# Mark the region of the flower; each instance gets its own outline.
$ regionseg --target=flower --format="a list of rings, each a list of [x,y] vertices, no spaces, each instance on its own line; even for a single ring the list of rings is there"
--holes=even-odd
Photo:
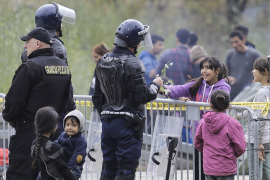
[[[169,68],[169,67],[166,63],[165,66],[168,70]]]
[[[170,63],[170,66],[174,65],[173,64],[173,63],[174,62]]]

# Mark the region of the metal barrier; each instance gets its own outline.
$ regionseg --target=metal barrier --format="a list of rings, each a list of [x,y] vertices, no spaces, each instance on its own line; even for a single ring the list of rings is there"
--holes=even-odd
[[[143,138],[143,145],[141,158],[139,159],[140,164],[136,173],[136,179],[147,180],[155,180],[159,178],[147,176],[147,165],[150,154],[149,154],[151,147],[152,136],[154,129],[155,119],[157,115],[178,116],[185,117],[186,129],[187,127],[185,134],[187,139],[186,142],[180,141],[177,162],[177,169],[175,173],[174,179],[187,180],[191,178],[195,179],[195,172],[192,167],[195,167],[194,144],[189,143],[190,136],[188,131],[190,122],[200,121],[200,111],[209,108],[209,103],[191,102],[183,102],[178,100],[164,99],[158,98],[150,103],[145,110],[145,114],[147,115],[147,121],[145,122],[145,126],[150,128],[145,128],[145,132]],[[73,95],[77,102],[77,109],[81,111],[84,115],[86,120],[85,125],[85,135],[87,138],[87,131],[90,125],[90,121],[91,113],[93,113],[92,100],[92,96],[82,95]],[[251,153],[250,143],[248,143],[246,152],[241,157],[237,158],[237,166],[238,168],[236,178],[237,180],[242,179],[251,179],[250,175],[250,170],[246,168],[247,166],[245,162],[247,159],[249,164],[251,164]],[[2,114],[0,114],[0,119],[2,126],[0,133],[3,140],[3,148],[9,148],[5,143],[9,143],[9,137],[15,132],[2,118]],[[248,111],[252,119],[256,120],[257,118],[255,113],[250,107],[232,105],[227,112],[229,114],[236,117],[237,113],[243,114],[243,111]],[[85,180],[88,179],[94,180],[99,179],[100,174],[90,172],[86,170],[90,163],[86,162],[82,174],[81,179]],[[250,119],[241,118],[240,122],[245,132],[248,136],[248,142],[250,142],[250,129],[245,127],[250,124]],[[255,179],[258,179],[259,169],[259,163],[258,154],[254,152]],[[258,122],[255,120],[255,136],[254,149],[258,149],[258,129]],[[4,104],[5,95],[0,93],[0,103]],[[5,175],[6,168],[5,157],[4,160],[3,175]],[[5,151],[4,152],[4,156],[6,156]],[[249,174],[248,178],[246,174]]]

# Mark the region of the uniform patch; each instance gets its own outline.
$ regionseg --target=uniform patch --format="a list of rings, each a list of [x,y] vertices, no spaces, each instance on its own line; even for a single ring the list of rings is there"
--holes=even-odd
[[[45,66],[46,75],[47,74],[70,74],[70,70],[69,70],[68,66]]]
[[[80,155],[78,155],[77,158],[77,163],[79,164],[82,160],[82,156]]]

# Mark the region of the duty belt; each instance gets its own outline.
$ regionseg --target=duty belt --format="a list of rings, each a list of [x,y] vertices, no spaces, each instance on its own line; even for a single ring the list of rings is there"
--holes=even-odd
[[[103,111],[102,110],[101,115],[111,114],[118,115],[126,115],[132,117],[133,118],[136,116],[134,114],[127,112],[119,112],[107,111]]]
[[[102,110],[101,115],[109,114],[118,115],[126,115],[130,117],[134,120],[134,122],[136,125],[134,131],[135,129],[135,135],[136,133],[135,137],[139,140],[142,140],[143,132],[143,130],[145,122],[145,117],[141,117],[128,112],[119,112],[107,111],[103,111]]]

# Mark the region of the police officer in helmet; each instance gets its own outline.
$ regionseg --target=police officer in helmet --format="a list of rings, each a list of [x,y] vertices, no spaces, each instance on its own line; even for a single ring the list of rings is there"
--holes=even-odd
[[[138,47],[145,46],[148,51],[152,49],[152,44],[149,27],[134,19],[128,19],[121,23],[116,32],[116,36],[114,41],[115,47],[112,52],[101,57],[96,66],[95,74],[96,76],[96,83],[95,92],[92,98],[94,104],[101,116],[102,126],[101,142],[103,157],[103,163],[101,176],[100,180],[134,180],[136,169],[139,164],[139,159],[141,155],[142,141],[142,136],[145,119],[144,112],[144,105],[150,101],[155,100],[162,82],[161,78],[157,78],[147,87],[144,77],[145,68],[141,60],[135,56]]]
[[[55,55],[59,58],[63,60],[68,66],[68,55],[65,47],[63,41],[61,41],[59,37],[63,37],[62,30],[62,22],[65,22],[70,24],[74,24],[76,19],[76,15],[74,10],[63,6],[59,4],[55,3],[51,3],[53,4],[47,4],[43,5],[37,9],[35,16],[35,21],[36,27],[41,27],[45,29],[49,32],[51,39],[52,44],[51,48],[53,49]],[[77,108],[73,98],[73,88],[71,83],[70,92],[70,97],[67,106],[67,111],[71,111]],[[63,133],[63,127],[62,120],[65,116],[65,112],[61,112],[60,114],[61,120],[60,120],[58,125],[59,133],[58,132],[52,137],[51,136],[51,140],[55,140],[62,131]],[[22,62],[24,62],[28,59],[26,53],[26,51],[24,50],[21,57]]]
[[[50,34],[52,42],[52,47],[56,56],[63,60],[67,62],[68,57],[66,49],[63,42],[58,38],[63,36],[62,33],[62,22],[65,22],[70,24],[74,24],[76,19],[76,15],[74,10],[68,8],[56,3],[51,3],[53,4],[46,4],[38,8],[35,15],[35,21],[36,27],[42,27],[46,29]],[[21,57],[22,61],[23,62],[27,60],[27,57],[24,51]]]

